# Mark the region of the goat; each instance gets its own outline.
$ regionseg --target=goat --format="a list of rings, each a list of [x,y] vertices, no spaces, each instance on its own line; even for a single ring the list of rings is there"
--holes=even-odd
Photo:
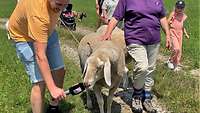
[[[98,38],[102,33],[105,29],[105,27],[103,31],[101,28],[103,28],[101,26],[100,30],[95,33],[87,34],[89,35],[84,36],[80,42],[78,49],[78,50],[80,61],[81,66],[84,78],[84,83],[86,86],[90,86],[91,89],[92,87],[97,98],[98,106],[99,104],[100,113],[104,113],[104,104],[103,97],[101,93],[101,89],[106,86],[109,90],[109,92],[107,100],[107,112],[105,113],[111,113],[111,107],[113,99],[114,93],[118,87],[122,78],[125,73],[125,58],[124,53],[125,43],[123,37],[123,35],[116,31],[117,32],[114,31],[112,35],[112,40],[108,41],[99,41]],[[89,95],[87,91],[87,104],[88,108],[92,108],[92,103]]]

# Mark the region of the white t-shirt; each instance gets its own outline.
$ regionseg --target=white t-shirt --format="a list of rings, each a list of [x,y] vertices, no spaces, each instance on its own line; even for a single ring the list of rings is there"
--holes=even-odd
[[[108,19],[111,19],[117,5],[119,0],[104,0],[102,7],[102,10],[107,10],[107,13]]]

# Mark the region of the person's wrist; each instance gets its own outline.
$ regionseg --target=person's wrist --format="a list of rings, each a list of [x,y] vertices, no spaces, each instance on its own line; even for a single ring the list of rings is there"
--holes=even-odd
[[[107,32],[106,31],[105,36],[107,36],[107,37],[111,36],[111,34]]]
[[[106,39],[111,39],[111,34],[109,32],[106,36]]]
[[[56,87],[57,88],[55,84],[52,84],[52,85],[48,87],[49,91],[51,92],[55,91]]]

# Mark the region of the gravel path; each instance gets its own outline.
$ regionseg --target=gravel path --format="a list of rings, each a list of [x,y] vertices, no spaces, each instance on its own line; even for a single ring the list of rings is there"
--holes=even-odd
[[[78,67],[80,63],[79,64],[79,59],[77,51],[77,49],[71,47],[66,44],[67,43],[63,44],[62,42],[60,42],[61,44],[61,48],[65,56],[66,55],[70,60],[74,61],[74,62]]]

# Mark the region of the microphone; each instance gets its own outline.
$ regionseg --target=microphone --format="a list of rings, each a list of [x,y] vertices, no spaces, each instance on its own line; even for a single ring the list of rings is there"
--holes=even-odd
[[[72,86],[67,90],[65,92],[66,95],[76,95],[81,93],[82,92],[86,89],[83,83],[79,83],[77,84]]]

